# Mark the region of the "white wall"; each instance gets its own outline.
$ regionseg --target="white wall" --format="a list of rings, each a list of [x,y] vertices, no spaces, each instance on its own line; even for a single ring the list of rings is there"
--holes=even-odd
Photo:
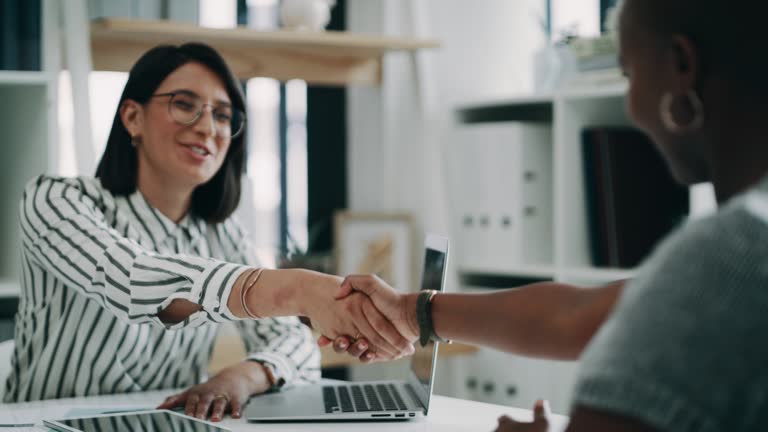
[[[448,146],[442,145],[454,124],[454,109],[463,104],[502,98],[532,91],[532,52],[544,43],[544,35],[539,23],[545,0],[366,0],[348,2],[348,27],[352,31],[435,38],[441,42],[441,48],[418,54],[418,61],[414,63],[409,55],[401,53],[389,54],[385,61],[383,85],[379,88],[352,88],[349,93],[349,195],[351,209],[378,210],[405,210],[415,213],[421,229],[448,232],[447,201],[443,192],[443,159]]]

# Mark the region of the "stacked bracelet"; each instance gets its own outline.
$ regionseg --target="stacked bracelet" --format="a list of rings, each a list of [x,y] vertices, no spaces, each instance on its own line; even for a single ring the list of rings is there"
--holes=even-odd
[[[241,289],[241,306],[245,312],[248,317],[252,319],[260,319],[260,317],[255,314],[249,309],[247,305],[246,298],[248,292],[256,283],[260,277],[263,271],[263,267],[250,272],[246,278]],[[254,277],[251,279],[252,275]]]

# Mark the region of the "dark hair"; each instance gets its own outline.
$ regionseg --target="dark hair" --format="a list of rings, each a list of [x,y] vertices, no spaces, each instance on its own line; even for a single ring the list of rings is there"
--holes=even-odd
[[[136,149],[131,143],[131,138],[122,121],[120,114],[120,108],[125,100],[130,99],[142,104],[146,103],[157,88],[166,77],[183,65],[192,62],[200,62],[220,77],[226,86],[226,90],[233,106],[245,112],[244,98],[240,84],[222,58],[213,48],[201,43],[188,43],[180,46],[163,45],[155,47],[144,54],[131,69],[115,115],[105,150],[95,174],[105,188],[115,195],[129,195],[137,189],[138,157]],[[209,223],[218,223],[227,219],[238,206],[241,192],[241,176],[244,171],[246,131],[242,131],[239,135],[233,138],[222,166],[212,179],[196,188],[192,195],[190,211],[192,215],[200,218]]]
[[[688,36],[696,45],[699,52],[702,72],[722,79],[745,96],[753,97],[757,96],[759,101],[764,104],[764,99],[768,94],[768,85],[765,76],[768,65],[768,58],[765,54],[764,40],[761,36],[768,5],[764,0],[745,0],[738,2],[724,0],[624,0],[632,6],[627,7],[631,20],[663,37],[678,34]]]

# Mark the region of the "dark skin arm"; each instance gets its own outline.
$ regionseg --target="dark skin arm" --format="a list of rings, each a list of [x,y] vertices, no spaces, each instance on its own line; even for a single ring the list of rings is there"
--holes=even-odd
[[[435,332],[442,337],[473,344],[481,344],[505,351],[531,356],[562,360],[574,360],[578,358],[586,345],[611,312],[626,282],[618,281],[599,288],[584,288],[553,282],[535,284],[523,287],[486,294],[463,294],[457,293],[439,294],[433,299],[432,313]],[[343,284],[339,297],[344,297],[354,290],[362,292],[372,297],[373,303],[398,329],[405,336],[414,342],[418,335],[418,326],[416,318],[416,294],[399,294],[376,276],[348,276]],[[348,351],[352,355],[359,357],[366,352],[359,344],[365,344],[364,339],[351,345],[346,338],[342,337],[335,340],[334,349],[338,352]],[[330,343],[329,339],[321,339],[321,345]]]
[[[610,313],[625,283],[621,281],[598,288],[587,289],[558,283],[542,283],[511,290],[488,294],[449,294],[437,295],[434,299],[432,309],[435,332],[442,337],[495,348],[524,355],[563,360],[575,360]]]

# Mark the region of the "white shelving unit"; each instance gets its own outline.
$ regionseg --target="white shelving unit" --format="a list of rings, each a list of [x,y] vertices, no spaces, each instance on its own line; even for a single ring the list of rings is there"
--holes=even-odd
[[[462,123],[513,122],[548,124],[552,129],[552,141],[540,144],[552,146],[546,152],[552,156],[551,182],[552,186],[552,262],[534,265],[518,262],[467,265],[461,262],[462,257],[475,252],[455,253],[456,267],[465,280],[482,280],[486,274],[498,289],[507,277],[511,284],[518,281],[547,279],[585,286],[596,286],[618,280],[633,278],[636,269],[599,268],[592,265],[590,249],[581,140],[581,129],[592,126],[631,126],[624,106],[627,83],[621,82],[595,88],[573,89],[550,95],[538,95],[488,101],[460,108],[457,112]],[[442,385],[444,393],[476,400],[529,408],[537,398],[549,398],[556,413],[567,413],[579,363],[527,359],[487,349],[482,349],[473,356],[444,360],[439,367],[446,371]],[[461,215],[451,215],[456,231],[452,233],[455,252],[463,249]],[[707,190],[691,193],[691,213],[714,210],[709,204],[702,206],[699,196]],[[466,283],[461,287],[464,292],[487,292],[487,288],[477,288],[481,284]],[[476,143],[466,142],[466,146],[471,150]]]
[[[521,262],[509,262],[502,265],[481,266],[476,263],[466,265],[459,261],[456,266],[460,273],[484,274],[535,279],[548,279],[586,285],[598,285],[635,276],[635,269],[603,268],[593,266],[591,260],[584,180],[584,168],[581,144],[581,130],[593,126],[632,126],[625,109],[625,93],[628,87],[624,81],[592,88],[575,88],[548,95],[532,95],[516,98],[500,99],[462,107],[457,111],[461,121],[468,124],[507,122],[548,124],[552,129],[552,142],[541,144],[551,146],[552,164],[552,238],[554,255],[551,262],[532,265]],[[692,196],[691,211],[700,212],[702,208],[701,202],[696,202],[701,195],[700,191]],[[458,227],[453,236],[455,248],[462,248],[462,237]],[[715,210],[706,203],[704,211]],[[460,218],[453,215],[452,220],[456,221]],[[705,197],[705,203],[712,200]],[[466,143],[469,148],[474,143]]]
[[[621,269],[594,268],[591,264],[584,175],[584,164],[581,146],[581,131],[585,128],[593,126],[630,126],[631,122],[627,117],[624,106],[624,86],[619,86],[596,89],[592,92],[584,90],[568,92],[553,99],[554,111],[552,126],[554,133],[554,171],[554,212],[555,266],[557,270],[557,280],[576,283],[598,284],[614,281],[617,272],[631,277],[631,272]]]
[[[0,240],[0,297],[18,296],[20,267],[18,210],[24,187],[31,178],[42,173],[55,173],[58,156],[57,80],[58,76],[59,53],[57,49],[58,31],[57,8],[52,5],[51,0],[43,0],[42,11],[42,46],[41,71],[0,71],[0,100],[5,101],[0,106],[0,128],[5,134],[7,153],[0,161]]]

